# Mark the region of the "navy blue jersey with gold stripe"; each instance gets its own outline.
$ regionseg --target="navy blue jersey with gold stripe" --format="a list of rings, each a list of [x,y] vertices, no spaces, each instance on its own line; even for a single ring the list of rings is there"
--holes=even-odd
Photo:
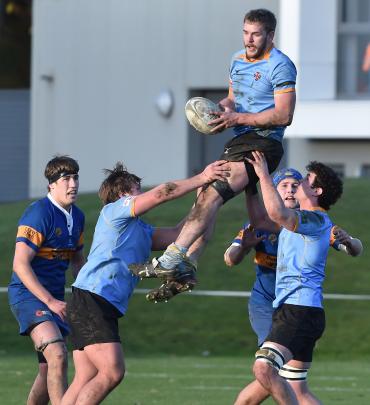
[[[83,248],[84,215],[80,209],[73,205],[69,214],[57,206],[47,197],[46,197],[31,204],[25,211],[19,221],[16,242],[22,242],[26,244],[37,253],[30,264],[39,281],[56,299],[64,299],[65,276],[65,272],[68,268],[70,259],[75,252]],[[33,294],[26,288],[17,275],[13,271],[9,288],[9,300],[11,305],[29,298],[34,298]]]

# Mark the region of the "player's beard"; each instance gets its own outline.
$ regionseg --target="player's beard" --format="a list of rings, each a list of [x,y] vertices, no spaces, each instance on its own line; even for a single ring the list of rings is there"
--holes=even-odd
[[[246,57],[248,59],[257,59],[262,55],[264,54],[267,49],[267,39],[268,41],[267,35],[263,43],[260,47],[256,47],[257,51],[254,55],[248,55],[248,47],[249,46],[245,45]]]

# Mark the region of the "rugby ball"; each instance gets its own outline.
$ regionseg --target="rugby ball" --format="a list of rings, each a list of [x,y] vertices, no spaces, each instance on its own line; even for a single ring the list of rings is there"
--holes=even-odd
[[[211,133],[211,131],[215,125],[209,125],[208,123],[219,116],[209,113],[215,111],[222,111],[219,105],[208,99],[203,97],[193,97],[186,102],[185,109],[185,114],[190,124],[198,131],[204,134],[208,134],[212,135],[217,133]]]

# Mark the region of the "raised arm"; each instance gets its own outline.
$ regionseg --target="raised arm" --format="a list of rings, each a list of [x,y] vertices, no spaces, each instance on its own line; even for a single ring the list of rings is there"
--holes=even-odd
[[[140,215],[157,206],[163,203],[180,197],[191,191],[192,191],[201,186],[216,180],[225,180],[229,176],[230,168],[227,161],[217,161],[207,166],[202,173],[188,179],[169,182],[162,184],[142,194],[137,195],[135,198],[135,215]]]
[[[284,203],[275,187],[274,187],[271,176],[269,174],[266,161],[264,157],[263,153],[256,151],[252,153],[254,159],[247,159],[254,167],[255,172],[259,178],[264,205],[271,220],[279,225],[284,227],[289,230],[294,230],[296,223],[296,214],[295,210],[285,207]]]

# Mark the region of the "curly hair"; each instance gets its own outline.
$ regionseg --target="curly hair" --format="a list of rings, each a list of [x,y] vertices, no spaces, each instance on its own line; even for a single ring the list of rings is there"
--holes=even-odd
[[[342,194],[343,190],[343,185],[342,181],[336,172],[331,168],[327,166],[322,163],[315,161],[311,161],[306,167],[307,171],[315,174],[316,176],[315,180],[312,185],[313,188],[322,188],[322,194],[318,198],[318,205],[326,210],[329,210],[331,205],[335,204]]]
[[[244,23],[248,21],[248,22],[253,23],[258,23],[262,24],[264,28],[267,33],[274,31],[275,31],[277,22],[276,19],[275,15],[270,11],[266,9],[260,8],[262,9],[257,9],[251,10],[245,15],[244,19]]]
[[[140,187],[141,183],[141,178],[140,178],[134,174],[128,172],[126,167],[124,166],[122,162],[117,162],[113,169],[114,170],[106,169],[102,169],[107,176],[100,186],[98,194],[100,198],[104,205],[117,201],[120,197],[120,195],[131,192],[133,187],[136,186]]]

